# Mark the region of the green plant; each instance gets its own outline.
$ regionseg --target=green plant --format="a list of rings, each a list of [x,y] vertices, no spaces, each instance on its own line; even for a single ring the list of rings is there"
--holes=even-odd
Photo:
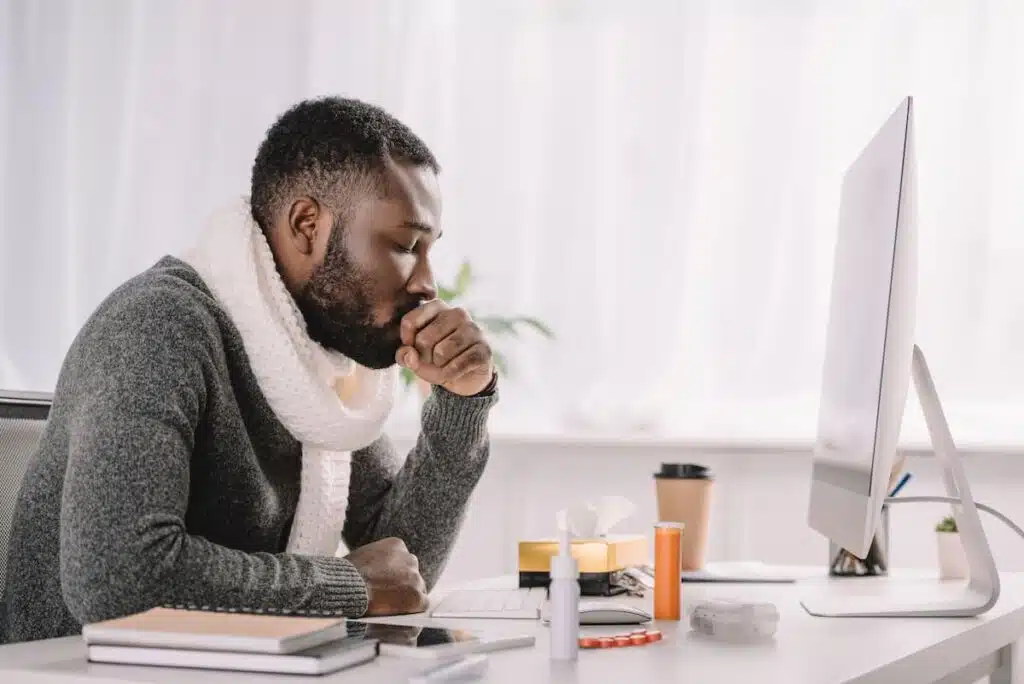
[[[509,370],[507,356],[496,348],[497,339],[505,337],[517,337],[523,327],[531,329],[549,339],[555,338],[552,330],[538,319],[528,316],[479,315],[471,309],[466,308],[472,319],[486,332],[491,343],[494,363],[499,375],[507,375]],[[468,261],[464,261],[456,273],[454,282],[450,285],[438,284],[438,298],[450,304],[457,303],[468,293],[474,281],[474,276],[471,265]],[[407,388],[417,380],[415,374],[407,368],[401,368],[401,376],[404,384]]]
[[[936,529],[937,532],[945,532],[954,533],[958,531],[955,518],[952,516],[946,516],[937,524]]]

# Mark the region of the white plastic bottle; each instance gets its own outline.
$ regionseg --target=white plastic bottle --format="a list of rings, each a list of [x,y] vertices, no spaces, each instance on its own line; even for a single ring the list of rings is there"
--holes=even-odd
[[[549,597],[550,619],[549,625],[550,635],[550,659],[560,661],[572,661],[578,658],[579,624],[579,599],[580,593],[578,563],[571,553],[570,544],[570,532],[565,526],[560,532],[559,545],[559,554],[551,560]]]

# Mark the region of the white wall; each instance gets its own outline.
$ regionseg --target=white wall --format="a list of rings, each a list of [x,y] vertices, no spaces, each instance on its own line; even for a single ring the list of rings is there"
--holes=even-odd
[[[784,564],[826,564],[828,542],[805,524],[810,468],[810,448],[779,450],[748,448],[707,452],[669,444],[642,445],[598,440],[576,444],[562,440],[523,440],[495,437],[490,464],[478,488],[452,558],[441,581],[443,585],[516,570],[516,540],[551,535],[555,511],[570,501],[610,494],[624,495],[637,505],[637,511],[620,529],[625,532],[650,532],[655,516],[653,475],[662,461],[697,461],[709,465],[716,473],[709,553],[710,560],[756,560]],[[1024,452],[963,454],[975,498],[1024,523]],[[934,525],[948,509],[939,504],[906,504],[892,509],[892,564],[896,567],[935,567]],[[1002,524],[983,513],[983,522],[1001,570],[1024,570],[1024,541]],[[926,454],[913,452],[906,467],[915,475],[903,493],[907,495],[944,494],[935,459]],[[402,439],[397,446],[406,450],[411,444]]]

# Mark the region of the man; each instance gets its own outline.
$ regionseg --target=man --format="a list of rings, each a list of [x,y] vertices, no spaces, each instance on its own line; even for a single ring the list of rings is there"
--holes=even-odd
[[[429,252],[441,235],[437,161],[411,130],[377,107],[344,98],[300,102],[270,128],[254,162],[250,198],[220,213],[204,230],[196,247],[181,259],[166,257],[116,290],[89,319],[68,351],[57,385],[50,421],[24,480],[15,512],[7,571],[8,641],[22,641],[79,633],[82,625],[159,606],[351,617],[421,611],[448,557],[466,505],[488,459],[487,416],[497,397],[491,349],[467,313],[437,300]],[[398,362],[435,387],[423,407],[421,436],[404,463],[381,430],[397,390]]]

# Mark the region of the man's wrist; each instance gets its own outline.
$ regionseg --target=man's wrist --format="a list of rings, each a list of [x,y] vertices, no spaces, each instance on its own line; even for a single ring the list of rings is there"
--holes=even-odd
[[[333,614],[339,613],[352,618],[363,616],[369,607],[368,584],[353,563],[347,558],[313,556],[308,558],[313,566],[313,580],[318,592],[311,608]]]
[[[434,385],[430,395],[431,400],[423,404],[422,427],[429,431],[438,424],[446,431],[458,431],[457,427],[461,425],[473,432],[486,424],[487,416],[490,409],[499,399],[500,383],[495,372],[485,387],[473,394],[462,394],[454,392],[441,385]]]
[[[492,378],[486,387],[480,391],[474,394],[468,396],[475,397],[483,397],[492,395],[496,391],[498,379],[498,374],[496,370],[492,374]]]

